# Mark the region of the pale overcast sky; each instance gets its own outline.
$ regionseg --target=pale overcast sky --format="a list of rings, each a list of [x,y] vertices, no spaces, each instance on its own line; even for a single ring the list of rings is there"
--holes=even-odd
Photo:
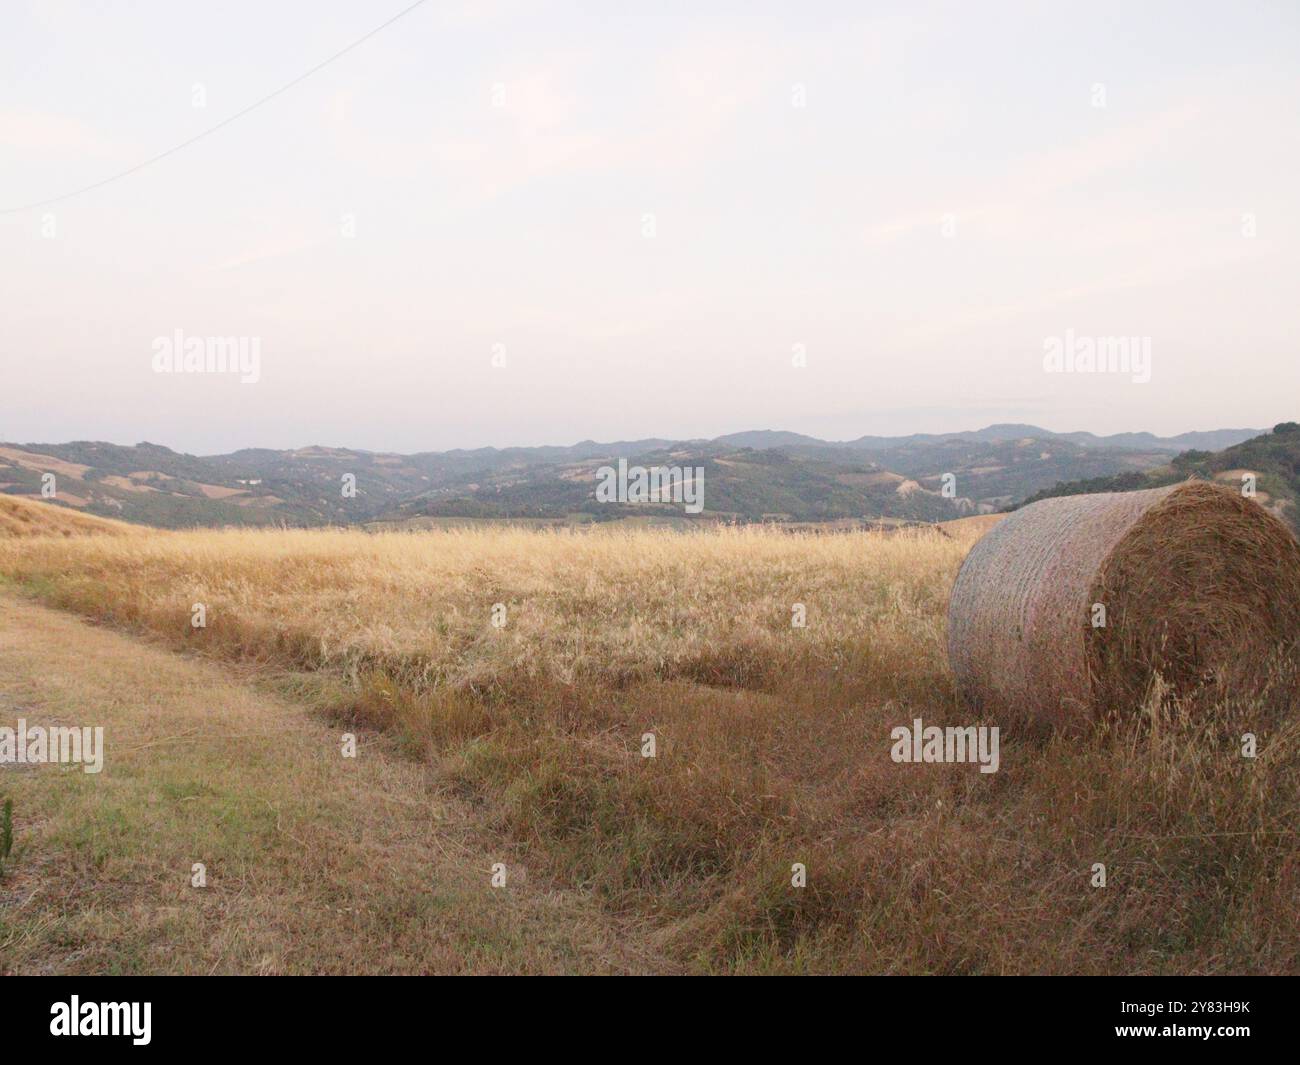
[[[0,216],[0,440],[155,442],[198,453],[316,443],[400,451],[787,429],[828,437],[966,429],[1004,420],[1102,432],[1265,426],[1300,416],[1300,216],[1300,4],[1276,3],[428,3],[283,94],[160,163],[55,205]],[[5,0],[0,8],[0,211],[63,194],[126,169],[226,119],[369,32],[410,0],[102,4]],[[259,338],[261,379],[153,372],[154,339],[175,334]],[[1152,376],[1045,373],[1045,343],[1066,335],[1147,337]]]

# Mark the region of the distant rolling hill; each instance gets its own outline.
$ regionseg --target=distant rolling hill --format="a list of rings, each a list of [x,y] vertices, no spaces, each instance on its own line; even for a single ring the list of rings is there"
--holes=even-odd
[[[1057,434],[1033,426],[1006,425],[955,434],[865,438],[832,443],[800,434],[764,430],[693,441],[657,439],[542,447],[489,448],[403,455],[318,446],[287,450],[249,449],[213,456],[190,456],[150,442],[129,446],[108,443],[0,444],[0,493],[38,496],[44,476],[53,474],[57,503],[78,511],[159,526],[286,524],[296,526],[461,519],[585,522],[630,519],[819,522],[854,520],[940,521],[1001,510],[1062,482],[1140,475],[1168,465],[1179,441],[1241,439],[1248,430],[1222,430],[1163,439],[1143,433],[1101,438],[1085,433]],[[679,503],[599,503],[594,495],[600,469],[623,458],[633,465],[702,467],[705,510],[689,517]]]
[[[1280,423],[1271,431],[1213,452],[1193,449],[1177,455],[1165,464],[1143,471],[1063,482],[1030,495],[1020,506],[1054,496],[1113,491],[1127,491],[1173,484],[1191,477],[1204,478],[1241,488],[1247,475],[1252,475],[1256,500],[1300,531],[1300,422]]]

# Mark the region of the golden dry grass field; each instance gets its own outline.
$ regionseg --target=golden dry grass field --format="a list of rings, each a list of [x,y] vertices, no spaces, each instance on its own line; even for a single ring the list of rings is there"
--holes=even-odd
[[[721,528],[699,533],[485,529],[379,534],[343,531],[205,531],[0,540],[0,581],[11,604],[35,598],[169,651],[181,651],[310,713],[300,719],[327,751],[344,728],[375,738],[370,754],[427,772],[427,802],[463,810],[454,862],[482,894],[457,895],[456,922],[537,891],[566,899],[546,933],[587,947],[538,955],[536,919],[521,922],[517,946],[493,946],[489,969],[588,971],[1017,973],[1292,972],[1300,970],[1300,862],[1293,819],[1300,793],[1300,727],[1247,706],[1188,709],[1156,704],[1121,728],[1078,735],[1024,735],[1005,722],[999,772],[981,775],[973,765],[894,764],[889,731],[898,724],[977,724],[956,701],[945,655],[945,609],[956,570],[987,522],[936,531],[819,534]],[[366,955],[335,929],[332,945],[265,947],[269,970],[452,970],[448,952]],[[352,787],[342,802],[325,776],[304,775],[295,802],[306,838],[308,821],[374,817],[366,788]],[[388,907],[390,941],[410,930],[409,897]],[[117,811],[124,825],[151,817],[148,788]],[[135,908],[161,905],[124,876],[115,889]],[[255,771],[235,747],[220,763],[230,780]],[[495,861],[528,874],[495,890],[487,881]],[[1238,738],[1246,730],[1260,734],[1261,757],[1241,759]],[[40,839],[22,849],[16,869],[41,861]],[[792,864],[806,866],[807,887],[791,886]],[[1106,864],[1107,886],[1092,887],[1093,864]],[[394,857],[394,877],[409,877],[410,859]],[[118,764],[110,734],[105,780]],[[642,757],[645,735],[655,736],[656,757]],[[192,626],[194,604],[204,605],[205,627]],[[114,637],[123,657],[140,644]],[[95,724],[91,703],[72,715]]]
[[[68,536],[93,534],[126,535],[140,530],[125,523],[81,513],[73,509],[46,503],[37,499],[0,494],[0,539],[15,537],[42,536]]]

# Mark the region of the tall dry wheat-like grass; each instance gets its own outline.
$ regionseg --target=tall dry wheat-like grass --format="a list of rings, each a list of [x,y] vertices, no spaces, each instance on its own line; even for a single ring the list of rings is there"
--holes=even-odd
[[[682,677],[739,684],[808,661],[834,666],[871,656],[895,673],[909,656],[939,654],[938,630],[950,580],[970,543],[932,532],[819,536],[734,528],[696,535],[646,531],[600,534],[503,529],[376,535],[343,531],[208,531],[165,533],[143,538],[0,544],[0,572],[43,583],[60,602],[89,614],[136,624],[221,653],[275,659],[288,654],[301,666],[338,668],[352,675],[378,669],[419,691],[440,687],[490,689],[542,681],[619,684],[638,679]],[[194,602],[206,606],[207,629],[196,634],[188,623]],[[796,604],[804,604],[806,628],[792,626]],[[504,607],[504,626],[492,625],[495,605]]]
[[[47,601],[223,659],[262,662],[334,713],[395,730],[519,850],[516,859],[558,883],[587,891],[646,931],[657,950],[701,971],[1008,972],[1300,971],[1300,872],[1293,814],[1300,797],[1300,726],[1255,703],[1189,708],[1153,696],[1143,717],[1085,737],[1022,735],[1004,721],[1000,772],[985,776],[969,765],[898,765],[889,760],[890,728],[921,716],[927,724],[974,724],[955,699],[944,653],[944,613],[955,572],[977,533],[791,534],[761,529],[724,529],[695,534],[500,530],[372,535],[342,531],[168,532],[138,538],[0,541],[0,574]],[[1260,757],[1241,758],[1240,735],[1259,735]],[[193,603],[207,605],[207,628],[189,626]],[[808,867],[807,888],[790,885],[794,862]],[[646,732],[658,738],[657,758],[640,757]],[[1090,886],[1095,863],[1107,865],[1107,888]],[[804,604],[806,628],[791,625],[795,604]],[[491,626],[496,603],[506,607],[504,628]]]

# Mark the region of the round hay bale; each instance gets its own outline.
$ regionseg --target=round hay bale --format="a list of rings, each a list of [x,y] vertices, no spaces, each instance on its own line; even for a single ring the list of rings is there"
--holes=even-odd
[[[1261,691],[1281,659],[1292,654],[1300,637],[1300,545],[1285,524],[1237,491],[1191,480],[1165,489],[1049,498],[1010,514],[976,543],[958,573],[948,608],[948,655],[962,698],[979,712],[1059,726],[1132,711],[1143,701],[1155,672],[1180,696],[1213,688],[1211,694],[1250,695]],[[1104,625],[1094,626],[1098,603],[1104,610]]]

